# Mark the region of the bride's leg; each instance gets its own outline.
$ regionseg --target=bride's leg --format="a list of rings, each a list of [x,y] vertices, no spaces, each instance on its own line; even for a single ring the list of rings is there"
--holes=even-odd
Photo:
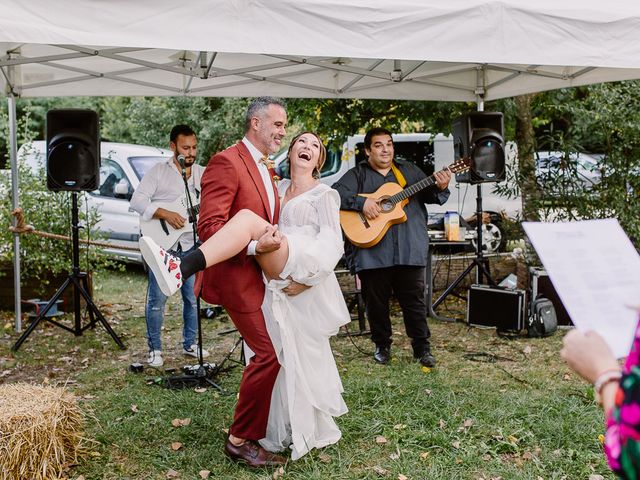
[[[175,293],[182,283],[182,278],[186,278],[199,271],[233,257],[245,249],[251,240],[258,240],[267,230],[272,225],[250,210],[240,210],[224,226],[208,239],[196,250],[185,256],[181,260],[174,257],[166,252],[148,237],[141,237],[140,246],[143,256],[157,279],[162,291],[167,295]],[[284,237],[280,247],[275,251],[255,256],[268,278],[276,278],[283,269],[288,257],[288,245]]]
[[[247,248],[250,241],[259,239],[267,230],[271,224],[251,211],[245,209],[238,212],[219,230],[199,247],[204,255],[207,267],[211,266],[233,257]],[[288,254],[288,248],[286,248],[286,240],[282,240],[286,249],[283,253],[282,243],[280,249],[268,253],[257,255],[256,259],[263,269],[271,271],[278,269],[276,275],[280,273],[284,267]]]

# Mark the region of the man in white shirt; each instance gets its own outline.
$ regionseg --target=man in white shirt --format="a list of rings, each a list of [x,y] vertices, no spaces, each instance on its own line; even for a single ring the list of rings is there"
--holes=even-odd
[[[181,200],[187,197],[184,178],[186,177],[189,195],[194,206],[198,204],[201,188],[200,183],[204,168],[195,163],[197,151],[197,138],[195,133],[188,125],[176,125],[171,131],[169,145],[174,154],[168,161],[157,164],[145,174],[131,199],[130,207],[141,215],[142,221],[157,220],[160,232],[166,232],[175,235],[175,231],[182,232],[169,250],[181,257],[193,248],[197,239],[187,213],[178,206]],[[147,297],[145,313],[149,351],[148,364],[153,367],[161,367],[164,363],[162,355],[161,330],[164,319],[164,313],[167,297],[162,293],[152,272],[149,270]],[[198,347],[196,342],[197,328],[197,305],[194,289],[195,276],[193,276],[184,282],[181,288],[183,303],[183,353],[189,356],[198,357]],[[204,349],[203,356],[209,355]]]

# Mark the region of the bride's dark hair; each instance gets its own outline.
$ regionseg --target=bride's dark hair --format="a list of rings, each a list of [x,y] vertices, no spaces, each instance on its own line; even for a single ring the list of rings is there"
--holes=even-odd
[[[313,178],[320,179],[320,171],[326,160],[326,148],[323,143],[319,136],[315,133],[310,131],[303,131],[294,137],[291,142],[288,149],[286,162],[289,162],[289,172],[291,167],[290,162],[290,154],[293,147],[296,142],[302,135],[306,134],[310,134],[316,137],[317,140],[319,141],[320,147],[318,162],[316,166],[313,171]]]

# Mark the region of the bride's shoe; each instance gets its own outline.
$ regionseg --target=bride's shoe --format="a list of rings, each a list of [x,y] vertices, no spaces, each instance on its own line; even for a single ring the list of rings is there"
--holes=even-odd
[[[168,252],[163,248],[158,245],[148,236],[142,236],[139,241],[140,250],[144,259],[153,273],[160,288],[164,295],[170,296],[177,292],[181,287],[183,283],[180,267],[181,260]]]

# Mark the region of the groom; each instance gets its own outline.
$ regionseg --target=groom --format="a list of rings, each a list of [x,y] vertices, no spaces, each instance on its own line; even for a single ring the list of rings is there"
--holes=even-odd
[[[255,255],[280,249],[282,238],[276,227],[270,226],[259,240],[249,243],[246,251],[229,260],[206,269],[196,283],[196,292],[201,288],[202,298],[209,303],[223,305],[249,348],[256,354],[245,369],[240,385],[238,400],[233,420],[225,446],[225,453],[231,458],[256,468],[286,463],[283,457],[269,453],[256,443],[265,436],[272,390],[280,367],[266,327],[261,308],[265,291],[261,270],[254,259]],[[198,236],[203,241],[207,240],[241,209],[249,209],[273,225],[278,221],[279,201],[276,189],[265,162],[269,155],[280,150],[287,120],[285,106],[281,99],[271,97],[260,97],[252,101],[248,108],[245,119],[245,135],[241,142],[213,156],[206,167],[201,182],[202,189],[198,227]]]

